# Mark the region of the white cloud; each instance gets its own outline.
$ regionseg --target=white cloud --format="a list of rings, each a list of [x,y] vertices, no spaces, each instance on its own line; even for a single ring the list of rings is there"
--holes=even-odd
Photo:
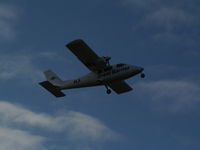
[[[32,56],[27,55],[7,55],[1,54],[0,57],[1,61],[0,62],[0,80],[6,80],[16,78],[25,78],[36,79],[41,76],[41,72],[37,69],[33,62],[33,60]]]
[[[67,128],[69,129],[70,137],[73,141],[73,139],[78,140],[82,140],[84,139],[92,141],[110,141],[119,139],[119,135],[114,132],[98,120],[90,116],[78,112],[74,112],[72,111],[67,114],[66,114],[65,118],[63,118],[64,123],[65,123]]]
[[[195,43],[199,43],[196,39],[196,34],[198,31],[198,27],[200,23],[198,17],[199,19],[199,11],[198,6],[195,1],[186,1],[186,0],[174,2],[175,1],[153,0],[122,0],[126,5],[132,9],[134,14],[138,14],[141,17],[137,17],[135,22],[134,23],[133,27],[134,31],[138,31],[145,34],[150,36],[153,40],[157,41],[160,40],[166,42],[179,43],[183,43],[190,44],[191,42]]]
[[[172,112],[183,112],[190,111],[194,109],[196,109],[196,107],[200,105],[200,87],[198,84],[186,81],[177,81],[165,80],[163,81],[157,81],[145,83],[140,83],[139,85],[144,92],[145,93],[149,96],[152,103],[154,109],[158,110],[162,110]]]
[[[15,37],[16,32],[14,26],[16,22],[16,21],[18,18],[18,12],[16,8],[10,5],[0,3],[0,39],[11,39]]]
[[[181,39],[181,41],[188,38],[188,37],[181,34],[185,32],[181,32],[179,31],[186,30],[191,27],[195,24],[196,17],[192,14],[180,8],[166,7],[164,6],[159,8],[151,10],[144,14],[139,21],[134,27],[134,30],[149,30],[147,31],[151,32],[152,36],[155,40],[162,39],[166,41],[177,41],[177,39]]]
[[[159,9],[158,9],[147,15],[146,15],[145,19],[145,23],[149,25],[151,25],[157,27],[161,27],[166,31],[170,32],[177,27],[189,25],[193,20],[194,19],[193,16],[180,9],[171,8],[163,7]]]
[[[51,59],[55,59],[56,57],[56,61],[58,58],[61,59],[61,56],[58,55],[54,52],[50,52],[46,51],[45,53],[45,51],[40,53],[36,56],[39,57]]]
[[[1,101],[0,104],[0,113],[1,121],[9,125],[18,124],[22,126],[27,126],[31,127],[40,128],[47,131],[56,132],[65,132],[65,135],[66,133],[68,139],[76,141],[77,140],[85,141],[100,142],[116,140],[119,138],[119,135],[104,125],[103,123],[96,119],[88,115],[83,114],[79,112],[70,111],[61,115],[49,116],[51,115],[41,113],[37,113],[20,106],[6,102]]]
[[[17,54],[8,54],[0,53],[0,81],[7,81],[13,79],[21,79],[25,80],[26,79],[31,80],[35,82],[37,81],[37,82],[43,78],[43,70],[40,69],[37,62],[40,61],[47,60],[55,61],[55,57],[56,58],[56,62],[65,60],[65,58],[53,52],[43,51],[44,52],[34,53],[24,53],[19,51]]]
[[[0,144],[1,148],[0,149],[5,150],[28,150],[26,149],[33,150],[44,150],[42,144],[45,140],[45,138],[40,136],[36,136],[29,133],[25,131],[14,129],[9,128],[5,128],[0,126]]]

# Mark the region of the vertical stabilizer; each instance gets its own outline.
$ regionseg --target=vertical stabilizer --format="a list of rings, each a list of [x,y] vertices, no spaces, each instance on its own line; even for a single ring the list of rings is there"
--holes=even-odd
[[[63,82],[53,71],[49,70],[48,70],[44,72],[44,74],[47,80],[52,84],[56,86],[61,86]]]
[[[60,91],[63,89],[61,87],[63,83],[63,82],[53,71],[49,70],[48,70],[44,72],[45,78],[46,76],[47,81],[40,82],[39,84],[44,88],[54,95],[54,96],[59,97],[63,97],[66,95]]]

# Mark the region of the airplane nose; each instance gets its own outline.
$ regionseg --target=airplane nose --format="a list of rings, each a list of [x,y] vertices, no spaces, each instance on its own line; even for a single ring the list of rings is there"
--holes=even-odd
[[[143,67],[140,67],[140,68],[141,73],[144,69]]]
[[[133,73],[137,73],[137,74],[142,72],[144,69],[143,67],[135,66],[133,68]]]
[[[145,69],[143,67],[138,67],[138,73],[140,73]]]

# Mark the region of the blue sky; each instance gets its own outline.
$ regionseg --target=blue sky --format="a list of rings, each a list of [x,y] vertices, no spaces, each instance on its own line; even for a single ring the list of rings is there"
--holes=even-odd
[[[200,123],[199,119],[200,95],[200,46],[199,42],[200,28],[200,2],[196,0],[169,1],[159,0],[87,0],[83,1],[77,0],[60,1],[50,0],[17,0],[1,0],[0,5],[0,112],[0,145],[2,149],[7,150],[13,149],[18,150],[92,150],[161,150],[189,150],[200,150]],[[89,71],[71,52],[64,47],[66,43],[79,38],[85,40],[99,56],[112,56],[111,63],[124,63],[143,66],[147,76],[144,80],[137,76],[128,80],[135,90],[122,95],[111,94],[106,96],[104,87],[96,87],[65,91],[66,97],[57,99],[39,86],[37,82],[44,81],[43,70],[52,69],[63,79],[70,79],[83,75]]]

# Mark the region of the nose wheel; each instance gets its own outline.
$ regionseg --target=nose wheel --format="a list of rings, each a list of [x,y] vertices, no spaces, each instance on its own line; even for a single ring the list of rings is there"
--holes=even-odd
[[[141,78],[145,78],[145,74],[143,73],[139,76],[141,76]]]
[[[106,92],[108,95],[112,93],[113,92],[109,89],[107,85],[105,85],[105,86],[107,90]]]
[[[109,95],[109,93],[110,95],[112,91],[109,89],[105,92]]]

